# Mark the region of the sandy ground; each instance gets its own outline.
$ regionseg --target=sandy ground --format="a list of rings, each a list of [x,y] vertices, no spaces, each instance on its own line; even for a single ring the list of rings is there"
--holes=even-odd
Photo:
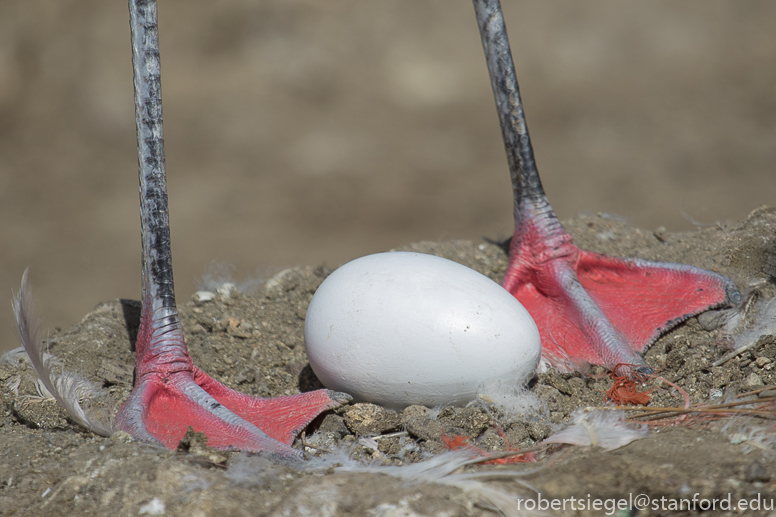
[[[514,408],[508,396],[495,406],[481,403],[433,412],[415,405],[399,413],[367,403],[346,406],[322,416],[307,430],[305,462],[292,464],[265,457],[210,450],[194,436],[175,452],[128,441],[126,436],[99,437],[73,424],[56,404],[37,395],[32,369],[22,356],[5,356],[0,365],[0,515],[92,515],[411,516],[487,516],[495,503],[508,517],[532,514],[517,510],[528,501],[567,501],[567,515],[685,515],[740,515],[740,501],[760,501],[760,509],[747,515],[772,515],[776,485],[776,435],[773,430],[773,406],[776,394],[776,348],[772,310],[768,319],[761,303],[776,295],[776,208],[755,210],[744,222],[679,233],[653,233],[607,217],[585,216],[564,222],[578,243],[599,252],[682,262],[713,269],[729,276],[754,303],[748,310],[716,313],[744,316],[737,331],[721,327],[709,313],[686,321],[659,339],[644,357],[663,380],[649,379],[637,389],[650,392],[652,407],[681,407],[690,404],[747,400],[770,415],[771,419],[689,416],[653,422],[642,439],[609,452],[586,446],[546,449],[540,442],[570,422],[579,408],[602,406],[613,381],[598,366],[583,374],[542,374],[530,384],[530,393],[541,402],[533,408]],[[321,387],[306,361],[302,335],[304,316],[313,293],[330,271],[324,265],[286,269],[267,283],[242,292],[214,288],[212,300],[200,296],[180,305],[184,329],[193,358],[218,380],[252,395],[278,396]],[[128,345],[137,332],[139,303],[114,299],[99,305],[76,327],[53,334],[49,350],[68,371],[80,373],[96,386],[100,395],[86,396],[91,408],[111,407],[131,391],[133,358]],[[468,467],[451,476],[412,473],[411,469],[447,451],[443,437],[457,437],[485,452],[541,446],[537,463]],[[403,248],[445,256],[497,279],[503,274],[507,258],[498,246],[464,241],[426,242]],[[714,364],[734,344],[752,340],[756,346],[719,366]],[[571,498],[601,501],[601,510],[571,512]],[[611,421],[594,435],[601,444],[614,425]],[[684,499],[684,512],[671,510]],[[715,501],[717,511],[702,512]],[[491,478],[461,478],[486,474]]]
[[[332,267],[354,257],[419,240],[507,236],[511,229],[510,189],[486,72],[470,2],[414,1],[164,1],[160,8],[167,153],[177,291],[186,299],[196,288],[212,260],[234,265],[237,277],[268,276],[285,266],[325,263]],[[776,12],[773,2],[701,2],[505,2],[505,10],[540,169],[550,199],[562,218],[585,212],[617,213],[644,229],[690,230],[692,218],[703,223],[742,219],[757,205],[773,202],[776,119]],[[0,3],[0,292],[8,295],[30,265],[48,325],[68,328],[103,299],[138,297],[140,281],[136,167],[127,10],[123,3],[92,0],[31,0]],[[15,346],[9,310],[0,311],[0,351]]]

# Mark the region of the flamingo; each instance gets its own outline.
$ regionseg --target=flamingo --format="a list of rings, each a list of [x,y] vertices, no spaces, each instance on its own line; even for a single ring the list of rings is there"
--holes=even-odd
[[[156,0],[129,0],[140,189],[143,294],[143,305],[136,347],[135,386],[131,394],[118,411],[115,427],[138,439],[175,448],[190,426],[197,432],[204,432],[211,447],[261,451],[292,457],[301,454],[290,446],[296,435],[323,411],[334,408],[351,400],[346,394],[323,390],[269,399],[252,397],[236,391],[215,380],[194,365],[186,346],[176,304],[173,280],[163,138],[160,67]]]

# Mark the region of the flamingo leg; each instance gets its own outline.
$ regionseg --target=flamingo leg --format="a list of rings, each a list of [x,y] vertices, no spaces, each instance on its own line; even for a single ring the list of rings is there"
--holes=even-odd
[[[527,128],[509,43],[499,0],[473,0],[501,126],[513,186],[515,227],[509,250],[509,265],[502,283],[529,311],[540,330],[544,359],[561,370],[570,371],[589,363],[614,368],[624,364],[646,369],[646,364],[641,355],[662,333],[684,320],[707,310],[741,303],[741,294],[733,282],[722,275],[692,266],[606,256],[579,249],[559,222],[546,197],[539,177]]]
[[[224,386],[196,367],[188,353],[176,305],[173,282],[164,154],[157,13],[155,0],[129,0],[132,40],[141,209],[143,281],[144,294],[140,328],[136,345],[136,381],[132,394],[119,410],[115,426],[138,439],[159,443],[169,448],[175,448],[189,427],[206,435],[210,446],[268,452],[285,456],[298,456],[298,452],[290,446],[295,436],[321,412],[350,401],[349,395],[326,390],[269,399],[251,397]]]

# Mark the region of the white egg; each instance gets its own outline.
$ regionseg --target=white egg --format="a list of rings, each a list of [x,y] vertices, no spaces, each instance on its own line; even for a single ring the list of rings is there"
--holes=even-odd
[[[529,313],[509,292],[480,273],[447,259],[419,253],[393,252],[365,256],[347,263],[332,273],[317,290],[308,309],[304,331],[307,354],[313,370],[325,387],[351,394],[356,401],[366,401],[397,409],[416,404],[430,406],[465,404],[474,399],[480,386],[499,382],[503,385],[522,385],[528,381],[539,363],[541,350],[539,332]]]

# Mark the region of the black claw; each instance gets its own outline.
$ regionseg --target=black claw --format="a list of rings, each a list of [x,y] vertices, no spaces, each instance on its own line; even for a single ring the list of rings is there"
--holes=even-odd
[[[739,306],[743,301],[743,297],[738,289],[735,285],[731,285],[726,288],[726,294],[727,298],[731,304],[731,305],[735,306]]]
[[[345,404],[349,403],[354,399],[350,395],[342,392],[338,392],[330,390],[327,390],[330,398],[336,402],[340,404]]]
[[[641,367],[634,368],[634,372],[640,375],[651,375],[654,373],[654,369],[648,366],[639,366]]]

